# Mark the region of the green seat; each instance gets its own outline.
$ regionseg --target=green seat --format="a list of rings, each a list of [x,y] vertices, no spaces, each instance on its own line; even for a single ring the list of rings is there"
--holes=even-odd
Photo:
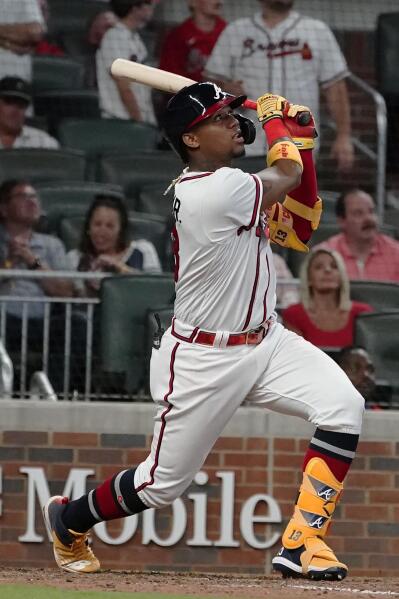
[[[58,139],[63,146],[84,151],[91,157],[113,152],[117,153],[147,150],[155,150],[158,137],[158,130],[152,125],[119,119],[76,119],[62,120],[58,127]]]
[[[171,191],[167,195],[163,195],[166,188],[165,183],[159,184],[145,186],[140,190],[137,208],[138,211],[150,214],[155,214],[163,216],[164,218],[168,218],[172,216],[173,198],[173,192]]]
[[[65,217],[70,216],[85,215],[90,205],[93,201],[96,195],[103,194],[120,199],[124,199],[123,191],[119,186],[90,182],[65,181],[57,184],[39,184],[35,186],[39,193],[44,216],[43,227],[49,232],[59,234],[60,221]]]
[[[90,0],[90,2],[79,0],[48,0],[50,12],[49,31],[51,35],[58,35],[65,32],[79,32],[83,35],[86,33],[88,25],[96,14],[107,10],[107,4],[100,0]]]
[[[79,89],[84,86],[84,65],[79,61],[64,57],[44,56],[36,56],[33,56],[33,77],[32,82],[34,95],[44,91],[55,90],[64,90]]]
[[[129,218],[128,239],[145,239],[153,243],[156,249],[162,265],[165,259],[165,247],[167,235],[167,227],[166,222],[162,218],[151,215],[145,215],[142,213],[135,213],[129,212]],[[71,209],[71,215],[60,220],[59,235],[67,250],[76,249],[79,245],[85,220],[85,215]]]
[[[42,92],[35,95],[34,100],[35,115],[45,115],[51,124],[53,130],[56,130],[58,122],[62,119],[68,118],[91,119],[95,119],[100,118],[100,113],[98,91],[91,89],[83,89],[71,90],[57,90]]]
[[[399,391],[399,310],[388,312],[363,314],[357,317],[355,325],[355,331],[354,344],[363,347],[371,354],[376,370],[377,378],[382,379],[393,385],[395,394]]]
[[[165,184],[165,188],[182,172],[183,168],[181,161],[173,152],[165,151],[147,151],[121,155],[114,154],[101,156],[98,165],[98,179],[104,182],[121,184],[127,196],[138,198],[141,189],[151,184]]]
[[[20,149],[8,149],[0,150],[0,182],[5,180],[14,178],[28,180],[35,184],[37,182],[70,180],[83,181],[86,167],[86,158],[84,153],[77,151],[44,149],[34,148],[22,148]]]
[[[105,279],[101,285],[100,296],[100,318],[101,336],[100,351],[101,367],[106,381],[108,376],[108,393],[113,383],[115,392],[136,393],[145,386],[146,330],[147,314],[155,299],[165,305],[173,301],[174,291],[174,282],[172,276],[162,275],[155,276],[145,275],[136,276],[119,276]]]
[[[383,312],[399,309],[399,284],[395,283],[371,281],[351,281],[350,288],[351,299],[370,304],[376,311]]]
[[[161,323],[161,327],[165,333],[171,324],[172,318],[174,314],[174,304],[169,304],[169,305],[157,307],[151,307],[147,313],[146,320],[145,343],[145,388],[148,393],[150,388],[149,382],[150,364],[151,355],[154,344],[154,336],[158,334],[158,325],[154,314],[158,315]]]

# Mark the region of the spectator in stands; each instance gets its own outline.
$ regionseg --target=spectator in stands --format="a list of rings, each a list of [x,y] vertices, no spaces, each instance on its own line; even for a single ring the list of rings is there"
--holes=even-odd
[[[57,149],[59,145],[58,141],[46,132],[25,124],[26,116],[27,111],[32,99],[30,85],[25,81],[17,77],[8,76],[0,80],[0,149],[9,148],[38,148]]]
[[[373,199],[368,193],[359,189],[352,189],[342,193],[336,203],[336,216],[342,232],[329,238],[318,246],[339,252],[343,259],[350,279],[380,280],[385,281],[399,282],[399,242],[378,232],[378,220]]]
[[[324,348],[330,348],[345,347],[353,343],[354,322],[357,314],[373,311],[370,305],[350,300],[350,287],[344,264],[339,253],[325,249],[319,249],[311,252],[302,265],[300,276],[300,285],[301,303],[295,304],[282,311],[283,324],[289,329],[294,331],[315,345]]]
[[[67,269],[68,265],[62,241],[52,236],[38,233],[34,230],[39,221],[41,213],[40,201],[35,190],[26,180],[6,180],[0,187],[0,268],[30,271],[55,271]],[[2,277],[0,284],[0,296],[16,296],[22,299],[38,298],[38,302],[30,302],[26,304],[28,323],[28,350],[43,352],[43,335],[44,301],[45,297],[71,297],[73,292],[73,286],[68,280],[60,278],[26,278]],[[64,317],[52,310],[51,315],[51,336],[54,342],[50,364],[51,380],[59,389],[62,385],[63,343],[62,339],[65,327]],[[6,306],[6,349],[11,352],[20,351],[22,326],[24,309],[22,301],[7,301]]]
[[[35,55],[56,56],[64,56],[65,52],[61,46],[50,38],[46,33],[41,39],[35,46]],[[47,0],[38,0],[43,19],[47,27],[49,20],[49,8]]]
[[[86,217],[79,250],[73,250],[68,253],[69,266],[74,270],[83,271],[111,272],[117,274],[138,274],[145,272],[153,274],[161,272],[161,265],[155,248],[152,243],[143,239],[128,241],[128,214],[124,203],[119,199],[104,195],[98,195],[90,207]],[[100,285],[98,281],[90,280],[83,286],[78,283],[75,284],[77,293],[86,296],[96,296]]]
[[[294,283],[290,284],[294,278],[286,262],[282,256],[273,251],[274,266],[275,266],[277,281],[276,293],[277,297],[277,308],[282,309],[298,302],[299,296],[297,287]]]
[[[255,99],[267,90],[293,99],[296,103],[309,106],[315,116],[316,123],[319,123],[319,102],[320,86],[325,94],[329,110],[336,125],[336,137],[331,149],[331,155],[336,159],[339,170],[346,171],[351,170],[354,159],[354,151],[351,139],[350,108],[345,78],[348,74],[347,65],[333,34],[327,25],[321,21],[301,15],[293,10],[294,0],[260,0],[262,11],[251,18],[240,19],[228,25],[219,37],[205,68],[207,77],[219,83],[223,89],[237,95],[245,94]],[[248,147],[247,155],[265,155],[265,136],[258,134],[255,143]]]
[[[151,89],[147,86],[120,79],[114,79],[110,73],[111,64],[117,58],[123,58],[143,63],[147,57],[147,51],[139,32],[152,18],[154,4],[152,0],[111,0],[110,6],[117,18],[117,23],[104,34],[96,56],[97,78],[100,102],[100,106],[104,117],[127,119],[155,124],[155,119],[151,96]]]
[[[337,357],[337,362],[345,372],[353,384],[365,399],[367,409],[378,409],[381,404],[389,403],[392,393],[392,388],[389,384],[377,385],[374,365],[370,356],[364,348],[355,346],[351,346],[342,350]]]
[[[188,0],[191,16],[181,24],[170,31],[165,40],[161,50],[160,63],[160,68],[198,81],[203,81],[203,70],[207,60],[219,36],[227,24],[220,15],[223,4],[222,0]]]
[[[44,32],[44,21],[37,0],[1,0],[0,5],[0,78],[8,75],[20,77],[27,81],[32,81],[32,56],[36,45],[40,40]]]

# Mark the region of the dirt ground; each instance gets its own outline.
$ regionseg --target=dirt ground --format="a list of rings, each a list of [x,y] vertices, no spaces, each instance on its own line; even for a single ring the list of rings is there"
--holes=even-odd
[[[206,574],[148,573],[129,571],[110,571],[104,570],[94,575],[77,575],[64,573],[57,569],[2,567],[0,571],[0,585],[13,583],[45,586],[75,590],[115,591],[151,593],[159,592],[179,595],[206,596],[214,598],[267,599],[302,599],[306,597],[322,597],[328,599],[346,599],[360,597],[399,597],[399,578],[349,578],[339,583],[318,583],[301,579],[282,580],[278,575],[259,577]]]

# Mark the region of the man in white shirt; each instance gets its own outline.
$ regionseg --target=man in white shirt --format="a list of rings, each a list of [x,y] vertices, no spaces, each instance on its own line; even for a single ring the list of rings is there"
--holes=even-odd
[[[331,154],[341,171],[349,171],[353,164],[354,152],[350,134],[350,110],[345,78],[348,74],[347,64],[332,32],[326,24],[319,20],[307,17],[293,10],[294,0],[260,0],[261,11],[249,18],[238,19],[230,24],[219,37],[205,68],[207,76],[218,82],[225,90],[235,94],[245,94],[255,99],[266,89],[290,98],[296,103],[309,106],[313,112],[319,132],[319,96],[321,87],[326,98],[329,110],[336,125],[336,138],[331,148]],[[263,155],[265,151],[265,140],[259,125],[256,142],[248,149],[247,155]]]
[[[0,5],[0,78],[7,75],[18,76],[30,82],[32,78],[32,60],[31,56],[38,41],[40,41],[44,31],[44,23],[42,14],[37,0],[1,0]]]
[[[152,17],[154,4],[152,0],[111,0],[110,5],[118,20],[115,26],[109,29],[105,34],[96,55],[96,65],[100,104],[104,117],[112,118],[131,119],[152,124],[156,123],[151,98],[151,89],[144,85],[123,80],[115,80],[110,73],[110,67],[117,57],[144,63],[147,57],[147,51],[143,41],[138,32],[147,24]]]
[[[31,102],[31,89],[29,84],[24,80],[17,77],[4,77],[0,82],[0,149],[37,148],[58,149],[59,145],[58,141],[47,133],[39,129],[25,125],[26,113]]]

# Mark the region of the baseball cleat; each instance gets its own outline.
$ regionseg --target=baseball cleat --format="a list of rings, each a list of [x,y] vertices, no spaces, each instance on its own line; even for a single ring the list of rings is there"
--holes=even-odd
[[[307,567],[305,565],[306,554],[309,552],[304,545],[296,549],[289,550],[283,547],[272,561],[273,569],[280,572],[284,578],[307,578],[313,580],[320,581],[324,580],[329,581],[339,581],[344,579],[347,574],[347,567],[342,563],[338,562],[332,550],[320,539],[315,539],[317,547],[313,548],[319,552],[313,554]]]
[[[43,508],[44,521],[51,534],[53,541],[53,550],[56,563],[60,568],[69,572],[78,573],[92,573],[97,572],[100,568],[100,563],[89,546],[88,533],[80,533],[67,529],[62,522],[62,514],[69,499],[61,496],[52,496]]]

